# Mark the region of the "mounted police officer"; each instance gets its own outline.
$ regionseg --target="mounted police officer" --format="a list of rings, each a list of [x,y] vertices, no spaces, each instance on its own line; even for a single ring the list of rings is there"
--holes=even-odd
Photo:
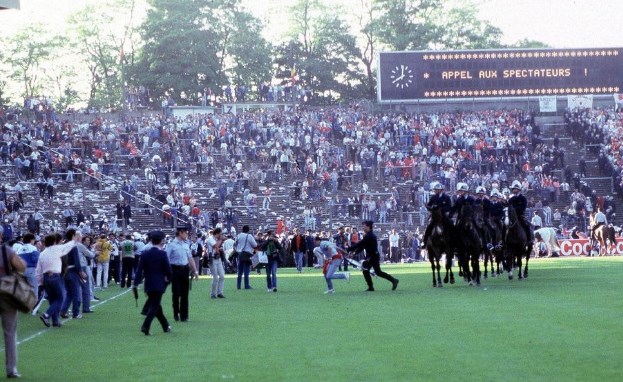
[[[469,186],[465,183],[461,182],[457,184],[457,195],[454,204],[451,209],[450,214],[451,220],[456,214],[460,212],[462,207],[465,205],[474,205],[474,199],[469,193]]]
[[[484,224],[480,232],[481,238],[485,244],[488,250],[493,250],[492,238],[494,235],[493,229],[490,222],[490,216],[491,202],[486,196],[486,189],[482,186],[478,186],[476,189],[476,196],[474,199],[474,206],[482,206],[483,216],[482,216]]]
[[[520,223],[524,229],[528,238],[529,242],[533,242],[533,237],[531,228],[526,216],[527,200],[523,194],[522,196],[521,189],[522,187],[519,181],[516,180],[512,182],[510,189],[512,194],[508,201],[510,206],[514,208],[517,215]]]
[[[435,193],[430,197],[426,207],[429,210],[435,207],[440,208],[442,212],[444,229],[448,232],[452,232],[453,226],[448,216],[452,208],[452,203],[450,197],[444,193],[443,185],[439,182],[432,182],[431,187]],[[433,228],[434,228],[432,222],[429,222],[424,234],[421,245],[423,249],[425,248],[427,240],[431,233]]]
[[[492,189],[490,196],[490,205],[489,209],[490,223],[495,232],[497,227],[498,232],[503,233],[503,223],[502,223],[504,216],[504,196],[496,189]],[[495,246],[498,246],[498,249],[502,247],[502,235],[496,239],[499,239],[499,242],[495,243]],[[496,238],[495,234],[493,237]]]

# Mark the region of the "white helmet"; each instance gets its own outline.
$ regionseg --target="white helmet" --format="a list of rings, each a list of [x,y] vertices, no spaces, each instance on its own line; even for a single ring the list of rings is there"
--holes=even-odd
[[[439,182],[433,182],[431,185],[431,189],[436,190],[443,190],[443,185]]]
[[[476,189],[476,193],[479,194],[486,194],[486,190],[485,187],[481,186],[478,186]]]
[[[460,183],[457,184],[457,191],[469,191],[469,186],[465,183],[460,182]]]
[[[490,198],[491,197],[500,197],[500,193],[499,193],[498,189],[495,189],[495,188],[491,190]]]
[[[510,187],[512,189],[517,189],[521,190],[522,187],[520,182],[518,180],[514,180],[516,181],[513,181]]]
[[[510,195],[510,191],[509,189],[505,187],[502,191],[502,194],[508,196],[506,195]]]

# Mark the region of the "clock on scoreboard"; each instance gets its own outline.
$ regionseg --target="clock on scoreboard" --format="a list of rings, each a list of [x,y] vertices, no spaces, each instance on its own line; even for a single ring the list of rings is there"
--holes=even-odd
[[[462,98],[522,97],[553,95],[610,94],[623,92],[623,48],[583,48],[581,49],[541,49],[442,51],[383,52],[379,53],[378,69],[378,102],[389,102]]]

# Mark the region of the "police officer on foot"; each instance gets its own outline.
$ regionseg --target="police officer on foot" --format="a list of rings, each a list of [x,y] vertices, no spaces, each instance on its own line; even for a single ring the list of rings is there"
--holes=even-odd
[[[193,261],[188,240],[188,233],[186,227],[178,227],[176,233],[176,237],[166,246],[166,251],[172,270],[171,287],[172,285],[172,302],[175,321],[181,320],[183,322],[187,321],[189,313],[188,299],[190,287],[190,281],[189,276],[191,273],[193,278],[198,279],[198,272]]]
[[[373,232],[373,221],[367,220],[362,222],[362,226],[364,234],[363,238],[356,244],[348,248],[349,252],[357,253],[365,250],[366,255],[365,259],[362,263],[363,269],[363,274],[368,287],[367,291],[375,291],[370,273],[371,268],[375,271],[376,275],[389,281],[392,283],[392,290],[394,290],[398,287],[399,280],[381,270],[380,265],[380,257],[378,251],[378,244],[376,236]]]
[[[165,291],[167,286],[171,279],[172,271],[167,254],[162,248],[165,235],[160,231],[154,231],[149,234],[152,246],[141,253],[133,285],[134,290],[144,280],[144,290],[148,297],[144,308],[146,316],[140,331],[146,335],[150,335],[150,326],[154,318],[157,318],[164,332],[170,332],[171,330],[168,322],[163,313],[161,302],[162,296]]]

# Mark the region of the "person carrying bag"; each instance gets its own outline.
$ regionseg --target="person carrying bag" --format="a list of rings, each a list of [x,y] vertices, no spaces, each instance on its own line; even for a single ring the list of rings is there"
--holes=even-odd
[[[21,376],[17,369],[17,325],[18,317],[17,310],[26,311],[30,311],[36,303],[36,298],[34,294],[34,288],[28,283],[26,278],[20,273],[25,271],[26,267],[25,263],[12,249],[2,245],[2,258],[0,273],[0,310],[0,314],[2,321],[5,349],[5,361],[7,378],[18,378]],[[0,239],[3,237],[0,232]]]

